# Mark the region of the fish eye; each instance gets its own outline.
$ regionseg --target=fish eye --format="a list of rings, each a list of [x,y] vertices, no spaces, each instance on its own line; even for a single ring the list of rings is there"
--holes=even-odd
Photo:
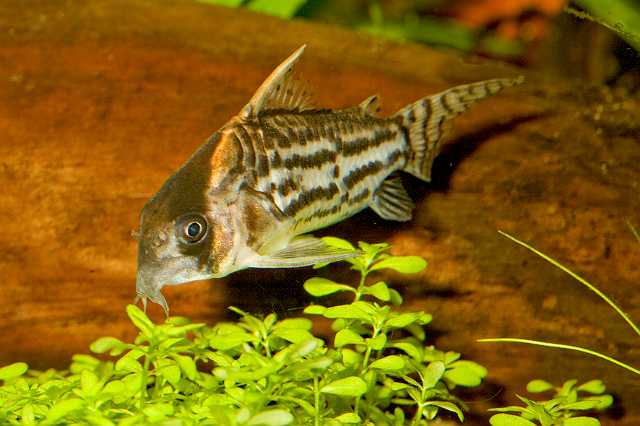
[[[201,215],[190,214],[182,217],[177,221],[176,231],[179,238],[185,243],[192,244],[199,242],[203,239],[207,232],[207,220]]]

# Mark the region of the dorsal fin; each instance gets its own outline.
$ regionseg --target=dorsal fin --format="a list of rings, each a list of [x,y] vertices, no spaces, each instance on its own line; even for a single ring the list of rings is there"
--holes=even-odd
[[[379,95],[376,94],[369,97],[363,101],[359,104],[359,108],[363,114],[373,116],[378,116],[381,109],[381,103]]]
[[[267,78],[257,90],[247,105],[240,111],[239,116],[244,119],[254,117],[264,110],[280,108],[295,110],[310,109],[309,94],[304,85],[293,77],[293,68],[306,48],[306,44],[299,48],[279,65]]]

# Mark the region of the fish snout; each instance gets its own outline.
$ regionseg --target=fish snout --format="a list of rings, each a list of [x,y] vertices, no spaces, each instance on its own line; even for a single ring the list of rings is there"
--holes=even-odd
[[[169,307],[165,299],[160,290],[162,288],[162,284],[152,281],[147,275],[140,271],[137,273],[136,286],[136,298],[134,303],[142,301],[145,312],[147,307],[147,300],[160,305],[163,309],[167,318],[169,315]]]

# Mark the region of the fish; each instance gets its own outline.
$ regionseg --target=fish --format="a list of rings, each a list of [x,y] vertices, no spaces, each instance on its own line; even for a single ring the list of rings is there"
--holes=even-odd
[[[522,82],[522,77],[493,79],[457,86],[413,102],[388,117],[380,116],[380,98],[376,95],[368,97],[357,106],[338,110],[316,107],[310,100],[309,90],[293,72],[305,48],[304,44],[274,69],[241,111],[213,134],[162,186],[141,210],[138,237],[136,291],[146,310],[147,300],[161,305],[168,316],[169,307],[161,291],[164,286],[222,277],[247,268],[292,268],[347,259],[359,255],[357,251],[334,247],[309,233],[341,221],[368,207],[385,220],[410,221],[415,206],[402,184],[399,172],[406,172],[426,182],[430,181],[432,164],[446,138],[448,123],[478,101]]]

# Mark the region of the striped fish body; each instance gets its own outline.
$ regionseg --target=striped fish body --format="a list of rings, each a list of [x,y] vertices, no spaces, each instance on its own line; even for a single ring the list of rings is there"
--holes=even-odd
[[[248,187],[267,196],[289,224],[287,234],[300,235],[330,225],[352,215],[366,207],[384,180],[393,172],[404,167],[410,154],[410,148],[401,121],[397,119],[382,119],[366,114],[362,109],[353,109],[345,111],[311,110],[294,113],[269,113],[252,122],[234,124],[227,130],[228,138],[224,141],[235,146],[232,150],[239,153],[232,167],[220,167],[223,176],[230,176],[233,170],[242,170],[232,185],[236,188]],[[268,245],[269,236],[249,239]],[[254,230],[248,229],[248,234],[255,234]]]
[[[296,267],[348,258],[359,254],[327,246],[323,241],[306,234],[342,220],[369,206],[385,220],[410,221],[414,206],[395,171],[404,171],[428,182],[433,160],[439,151],[448,121],[467,109],[469,105],[521,80],[517,79],[496,79],[456,87],[413,103],[387,118],[378,117],[378,96],[371,96],[356,107],[343,110],[316,109],[309,106],[304,91],[291,77],[291,71],[303,50],[303,46],[280,65],[263,84],[242,111],[218,131],[170,178],[142,210],[138,246],[137,294],[145,302],[149,299],[169,309],[160,289],[165,285],[218,277],[249,267]]]

